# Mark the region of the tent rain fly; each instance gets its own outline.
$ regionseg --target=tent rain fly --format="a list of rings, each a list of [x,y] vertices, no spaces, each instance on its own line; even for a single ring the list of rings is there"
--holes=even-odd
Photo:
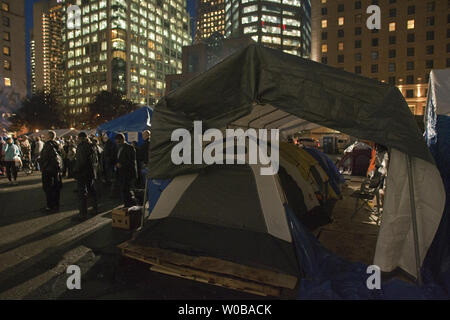
[[[439,225],[445,202],[445,193],[439,172],[404,98],[397,88],[380,82],[365,78],[275,50],[252,44],[245,49],[233,55],[165,97],[156,105],[152,121],[152,138],[150,146],[149,173],[151,178],[165,179],[201,171],[207,165],[174,165],[170,158],[172,147],[177,143],[170,140],[172,131],[181,127],[191,131],[195,120],[203,120],[203,128],[253,128],[280,129],[281,139],[295,132],[320,126],[331,128],[361,139],[370,140],[390,148],[390,163],[383,217],[376,248],[374,263],[387,273],[398,267],[417,277],[419,266],[422,262]]]

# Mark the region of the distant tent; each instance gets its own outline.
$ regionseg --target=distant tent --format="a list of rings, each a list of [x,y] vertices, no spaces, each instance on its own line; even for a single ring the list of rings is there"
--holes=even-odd
[[[344,177],[339,172],[335,165],[327,155],[316,149],[312,148],[304,147],[304,150],[308,152],[312,156],[316,159],[327,174],[329,178],[329,181],[331,186],[338,196],[342,196],[340,185],[344,183],[345,181]]]
[[[329,184],[329,177],[316,159],[303,149],[298,147],[294,144],[286,143],[281,142],[280,145],[280,162],[285,164],[285,169],[292,175],[294,174],[288,169],[293,165],[301,173],[302,177],[310,183],[314,190],[316,192],[320,194],[322,200],[326,201],[330,198],[335,200],[339,198],[336,193]],[[291,166],[286,163],[287,161]]]
[[[338,169],[348,173],[355,176],[366,176],[370,164],[372,149],[363,148],[359,149],[355,148],[352,151],[345,153],[341,160],[337,164]]]
[[[285,139],[296,132],[324,126],[361,139],[370,140],[390,148],[390,161],[382,223],[378,237],[374,263],[387,272],[399,267],[415,276],[435,235],[445,205],[445,192],[439,172],[402,94],[396,87],[349,73],[275,50],[252,44],[245,49],[232,55],[206,72],[201,74],[161,99],[155,107],[152,122],[152,139],[150,144],[149,177],[157,179],[175,179],[167,188],[179,177],[203,172],[209,165],[188,164],[176,165],[171,160],[171,150],[178,143],[171,140],[172,131],[182,128],[192,132],[194,120],[202,120],[204,128],[251,128],[280,129],[280,137]],[[139,236],[142,240],[146,235],[151,238],[156,234],[163,240],[165,236],[182,237],[186,229],[180,229],[179,220],[173,220],[175,229],[169,230],[171,221],[162,217],[160,225],[152,212],[152,230],[147,233],[145,228]],[[189,210],[193,229],[202,227],[201,223],[193,222],[202,219],[202,210],[211,211],[203,206],[201,201],[189,204],[200,210]],[[204,249],[210,239],[197,237],[194,244],[190,239],[180,238],[176,245],[179,249],[186,240],[186,249]],[[233,241],[233,237],[226,237],[228,248],[220,247],[225,251],[216,253],[235,255],[233,251],[242,249],[250,256],[249,247]],[[233,203],[227,202],[221,215],[214,218],[228,223],[227,215],[232,213]],[[228,192],[234,193],[229,188],[219,189],[211,184],[224,199]],[[260,252],[265,250],[264,241],[254,248]],[[270,217],[280,217],[275,207]],[[250,206],[243,201],[238,207],[244,208]],[[209,200],[199,194],[195,199]],[[283,240],[286,235],[284,231],[278,234]],[[247,180],[245,187],[251,188],[251,182]],[[163,193],[154,210],[161,201],[167,189]],[[179,234],[170,234],[174,230],[179,230]],[[290,264],[289,256],[283,263]],[[284,223],[283,219],[271,223]],[[165,245],[170,248],[171,244],[166,240]],[[179,206],[177,213],[183,214]]]
[[[128,142],[135,141],[139,144],[143,142],[142,135],[142,131],[147,130],[151,128],[151,120],[153,109],[147,106],[144,106],[130,113],[105,123],[99,126],[97,130],[100,134],[105,133],[109,136],[112,140],[117,133],[125,133],[126,138]]]

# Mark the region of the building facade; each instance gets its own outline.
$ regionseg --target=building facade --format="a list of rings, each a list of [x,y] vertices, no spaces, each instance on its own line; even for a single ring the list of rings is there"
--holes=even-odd
[[[413,114],[421,117],[425,107],[430,69],[439,69],[450,67],[450,1],[446,0],[339,0],[312,0],[312,59],[341,69],[395,85],[401,90],[407,101]],[[367,13],[367,8],[373,4],[378,5],[381,10],[381,29],[370,30],[367,26],[367,20],[373,13]]]
[[[189,16],[186,10],[186,0],[109,0],[71,1],[63,0],[63,40],[65,71],[63,94],[71,115],[77,115],[88,111],[88,105],[101,90],[117,91],[134,102],[145,105],[153,105],[164,93],[165,75],[180,72],[182,67],[181,56],[182,46],[190,44]],[[75,10],[68,5],[78,5],[79,11]]]
[[[224,39],[223,35],[218,32],[216,32],[206,39],[192,45],[183,47],[182,60],[182,73],[169,75],[166,76],[166,94],[171,91],[180,87],[197,75],[208,70],[221,61],[230,55],[246,47],[250,44],[255,42],[249,36],[238,38]]]
[[[255,42],[299,56],[309,58],[311,51],[311,11],[310,0],[225,0],[225,37],[241,37],[245,35],[251,36]]]
[[[201,42],[204,38],[205,40],[215,33],[223,35],[225,34],[225,5],[224,0],[198,0],[197,7],[197,13],[195,39],[195,43]]]
[[[17,96],[21,99],[27,96],[26,54],[25,49],[25,4],[24,0],[2,0],[0,3],[0,10],[1,22],[0,29],[1,35],[0,42],[2,59],[0,69],[0,88],[1,88]]]
[[[31,80],[31,87],[32,93],[39,91],[43,91],[46,93],[53,93],[56,97],[61,98],[62,94],[64,75],[63,53],[62,38],[62,4],[55,0],[50,1],[42,1],[38,2],[33,5],[33,29],[30,35]]]

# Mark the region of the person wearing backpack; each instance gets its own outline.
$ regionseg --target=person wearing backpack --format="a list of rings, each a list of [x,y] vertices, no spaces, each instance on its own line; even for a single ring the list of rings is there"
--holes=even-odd
[[[88,208],[87,203],[88,199],[88,195],[92,197],[94,202],[93,207],[95,213],[98,213],[97,198],[97,193],[95,187],[95,181],[97,168],[99,160],[96,148],[89,140],[85,132],[80,132],[78,136],[79,144],[78,143],[75,159],[75,166],[74,171],[77,182],[77,188],[79,196],[79,215],[75,219],[79,221],[83,221],[87,218]]]
[[[6,171],[7,175],[10,185],[17,185],[17,168],[16,163],[17,159],[20,159],[20,150],[11,137],[7,137],[6,143],[2,148],[2,153],[4,156],[4,162],[6,167]]]
[[[55,141],[56,135],[55,131],[50,130],[45,136],[46,143],[45,141],[40,158],[40,166],[42,174],[42,182],[44,191],[46,195],[47,206],[42,210],[46,213],[53,213],[59,211],[60,197],[60,191],[62,187],[62,179],[63,159],[59,144]]]

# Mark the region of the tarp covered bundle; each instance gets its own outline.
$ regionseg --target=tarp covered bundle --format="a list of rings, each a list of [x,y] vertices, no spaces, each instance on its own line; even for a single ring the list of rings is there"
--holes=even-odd
[[[445,286],[450,293],[450,185],[450,69],[443,70],[431,70],[430,77],[429,91],[425,119],[425,137],[428,145],[432,153],[444,182],[447,196],[445,209],[440,226],[424,263],[423,270],[425,279],[436,281]]]
[[[126,134],[127,141],[132,140],[136,140],[139,144],[143,141],[142,136],[142,131],[147,130],[151,128],[151,119],[153,111],[152,107],[144,106],[130,113],[100,125],[97,129],[100,133],[106,133],[110,139],[114,138],[115,134],[120,132]],[[135,138],[130,139],[132,134]],[[130,137],[128,136],[130,133]]]
[[[229,57],[206,72],[198,76],[182,87],[162,98],[156,106],[152,121],[152,140],[150,144],[149,174],[151,178],[167,179],[186,174],[197,173],[209,165],[188,164],[176,165],[171,161],[171,150],[178,143],[171,140],[172,131],[181,128],[193,132],[193,120],[203,120],[203,129],[216,128],[256,128],[279,129],[282,137],[302,130],[323,126],[337,130],[358,138],[371,141],[389,147],[391,154],[386,196],[374,262],[384,271],[391,271],[399,266],[411,274],[417,276],[416,257],[421,264],[440,222],[445,202],[445,192],[442,181],[431,154],[401,92],[395,87],[278,51],[251,44],[245,49]],[[407,163],[410,158],[412,164],[414,200],[418,230],[418,256],[415,250]]]

